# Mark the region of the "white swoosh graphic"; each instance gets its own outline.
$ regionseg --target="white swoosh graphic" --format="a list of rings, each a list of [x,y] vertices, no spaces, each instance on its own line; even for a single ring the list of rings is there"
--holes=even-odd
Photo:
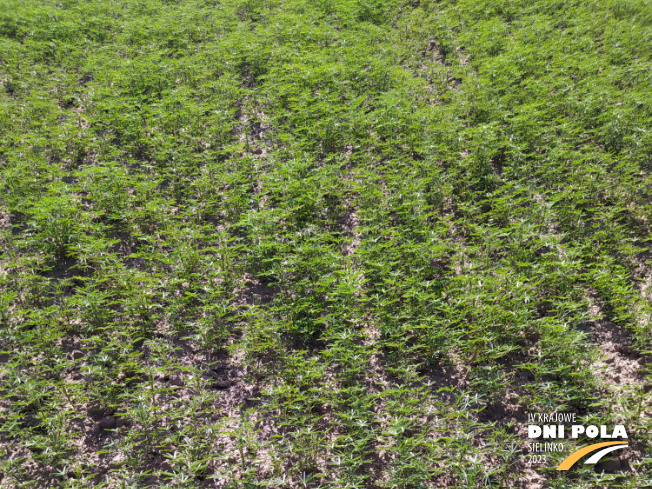
[[[598,463],[601,458],[611,452],[615,450],[627,447],[629,445],[617,445],[615,446],[611,446],[603,449],[597,452],[584,462],[584,464],[594,464]]]

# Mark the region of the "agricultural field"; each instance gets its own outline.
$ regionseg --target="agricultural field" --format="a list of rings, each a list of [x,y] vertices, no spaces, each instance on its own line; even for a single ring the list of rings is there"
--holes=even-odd
[[[0,488],[524,488],[652,488],[652,243],[652,0],[0,0]],[[555,469],[575,448],[609,439],[565,438],[567,451],[535,452],[528,437],[528,420],[540,413],[570,413],[582,425],[625,426],[629,445],[594,465],[579,463],[566,472]]]

